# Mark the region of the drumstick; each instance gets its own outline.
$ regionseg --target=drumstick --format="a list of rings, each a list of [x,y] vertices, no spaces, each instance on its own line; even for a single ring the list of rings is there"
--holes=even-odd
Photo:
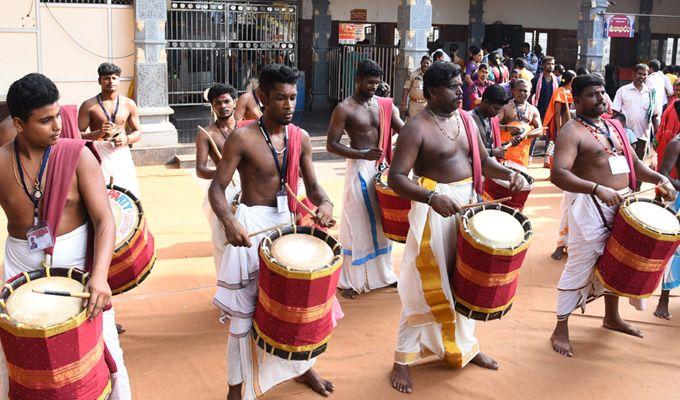
[[[206,129],[205,129],[199,125],[197,125],[198,128],[206,135],[207,135],[209,143],[211,147],[216,154],[219,162],[222,158],[222,155],[216,144]],[[232,178],[230,182],[232,186],[236,187],[236,184]]]
[[[463,210],[470,208],[479,206],[490,205],[505,202],[503,201],[508,201],[512,199],[512,197],[507,197],[503,198],[490,201],[482,202],[471,204],[460,206],[460,209]]]
[[[636,196],[643,193],[649,192],[658,188],[664,185],[665,183],[666,182],[659,184],[658,184],[655,186],[654,187],[643,190],[626,195],[624,198],[633,197],[631,196]]]
[[[251,233],[248,234],[248,237],[252,237],[269,231],[275,230],[286,227],[291,226],[289,223],[284,223],[286,224],[282,224],[274,226],[258,231]]]
[[[296,199],[297,203],[306,211],[311,215],[316,218],[318,218],[316,212],[313,211],[309,208],[300,200],[297,197],[290,187],[288,183],[286,183],[285,186],[287,190],[292,197]]]
[[[33,292],[42,294],[66,297],[72,297],[84,299],[90,299],[90,293],[86,292],[78,292],[60,291],[40,289],[32,289]]]

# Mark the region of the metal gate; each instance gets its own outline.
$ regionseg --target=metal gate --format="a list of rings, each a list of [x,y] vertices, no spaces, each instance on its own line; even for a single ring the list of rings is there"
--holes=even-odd
[[[257,76],[258,68],[269,63],[275,62],[297,67],[298,17],[299,1],[273,2],[261,2],[255,1],[239,2],[197,1],[171,1],[166,25],[169,100],[170,106],[204,104],[203,92],[215,82],[229,83],[242,93],[246,90],[251,79]]]

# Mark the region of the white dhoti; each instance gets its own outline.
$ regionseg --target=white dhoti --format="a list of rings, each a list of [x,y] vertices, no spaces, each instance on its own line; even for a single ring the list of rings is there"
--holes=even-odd
[[[400,364],[408,365],[427,355],[433,354],[455,367],[462,368],[479,353],[479,343],[474,333],[475,321],[455,312],[449,279],[448,269],[453,268],[456,256],[457,222],[455,217],[444,218],[432,210],[426,203],[412,202],[409,218],[410,228],[402,261],[398,287],[402,307],[395,361]],[[438,184],[435,189],[427,188],[441,194],[449,196],[461,205],[476,200],[471,181],[448,184]]]
[[[111,375],[112,389],[109,400],[128,400],[132,398],[129,380],[123,357],[123,352],[119,342],[118,334],[115,323],[115,314],[112,307],[110,310],[103,312],[103,337],[106,345],[117,366],[117,373]],[[88,233],[88,225],[84,225],[67,234],[57,237],[54,248],[53,267],[74,267],[83,268],[85,264]],[[4,270],[4,279],[6,280],[22,272],[28,272],[43,268],[41,264],[45,256],[42,252],[30,254],[27,241],[8,236],[5,247]],[[0,352],[0,400],[8,400],[8,371],[4,352]]]
[[[605,289],[594,275],[596,261],[603,253],[610,232],[607,227],[611,229],[618,207],[608,207],[593,195],[580,193],[569,193],[572,201],[567,210],[568,228],[568,242],[569,256],[558,284],[557,315],[558,320],[564,320],[575,310],[580,307],[584,313],[586,303],[600,296],[605,293]],[[644,309],[644,299],[629,299],[630,303],[639,310]],[[629,193],[630,189],[623,189],[618,192],[623,195]],[[603,217],[606,222],[607,226],[603,222]]]
[[[228,374],[228,385],[244,384],[244,400],[254,399],[274,386],[291,378],[301,375],[314,365],[315,359],[307,361],[287,361],[272,355],[265,354],[251,339],[250,332],[258,294],[258,283],[257,278],[259,269],[258,246],[267,233],[263,233],[251,238],[251,248],[226,246],[221,262],[218,278],[218,287],[213,302],[230,321],[229,336],[227,346]],[[275,207],[257,206],[250,207],[240,204],[234,216],[249,233],[290,222],[290,213],[286,212],[279,213]]]
[[[115,185],[128,190],[134,194],[138,199],[142,198],[134,164],[129,146],[125,146],[115,147],[110,141],[93,141],[102,159],[101,168],[107,184],[109,183],[112,176]]]
[[[567,248],[569,228],[568,221],[568,212],[572,202],[573,202],[573,193],[569,192],[564,192],[561,200],[560,207],[560,219],[558,236],[557,247],[563,246]]]
[[[388,286],[397,282],[397,277],[392,269],[391,260],[391,249],[392,243],[384,234],[373,179],[378,172],[375,161],[348,159],[345,174],[343,205],[339,235],[339,241],[343,247],[343,261],[341,273],[338,285],[339,289],[352,289],[359,293]]]
[[[226,238],[224,231],[224,228],[214,212],[213,211],[209,202],[208,195],[207,192],[203,204],[203,212],[207,219],[211,230],[211,239],[213,246],[213,255],[216,272],[219,272],[222,257],[225,248]],[[225,190],[225,198],[229,207],[236,199],[240,192],[240,179],[238,174],[236,171],[233,178],[233,183],[230,183]]]

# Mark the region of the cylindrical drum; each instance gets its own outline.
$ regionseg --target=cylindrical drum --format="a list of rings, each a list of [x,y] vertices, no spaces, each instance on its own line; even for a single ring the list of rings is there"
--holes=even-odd
[[[149,274],[156,260],[154,238],[148,229],[146,220],[141,203],[132,193],[125,189],[114,185],[108,185],[108,191],[109,199],[116,226],[116,238],[115,247],[108,275],[108,282],[114,295],[127,291],[139,285]]]
[[[517,289],[519,273],[532,237],[531,222],[518,210],[499,204],[470,208],[463,214],[459,225],[456,263],[452,279],[452,289],[455,300],[455,309],[460,313],[470,318],[485,321],[500,318],[510,310]]]
[[[510,200],[503,202],[507,206],[521,210],[523,210],[524,206],[533,187],[534,182],[534,178],[522,171],[520,171],[514,168],[509,168],[523,176],[526,180],[528,184],[524,186],[521,190],[515,193],[511,192],[510,187],[510,182],[504,180],[488,178],[484,180],[483,191],[483,197],[488,200],[500,199],[507,197],[511,197]]]
[[[409,229],[408,214],[411,207],[411,201],[398,196],[387,184],[387,170],[376,175],[374,181],[377,197],[380,208],[380,215],[384,233],[386,237],[396,242],[405,243]]]
[[[252,335],[259,346],[267,352],[288,360],[306,360],[317,356],[325,351],[333,329],[332,310],[342,262],[342,249],[340,244],[328,234],[310,227],[292,226],[272,232],[261,241],[259,252],[260,265],[258,282],[259,292],[253,323]]]
[[[102,318],[101,313],[94,320],[89,320],[81,298],[63,297],[34,293],[33,289],[82,292],[89,276],[78,269],[51,268],[22,273],[10,279],[0,291],[0,339],[7,362],[9,378],[9,399],[62,400],[94,400],[105,399],[111,391],[110,372],[105,360]]]
[[[680,243],[680,219],[673,209],[651,199],[628,197],[620,207],[615,218],[611,234],[605,246],[604,252],[597,262],[595,275],[606,288],[619,296],[638,298],[649,297],[658,286],[666,265]]]

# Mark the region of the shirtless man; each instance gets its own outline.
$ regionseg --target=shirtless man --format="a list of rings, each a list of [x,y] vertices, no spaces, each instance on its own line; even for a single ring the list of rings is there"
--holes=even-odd
[[[455,312],[447,267],[455,263],[456,234],[457,230],[456,214],[460,213],[462,205],[476,202],[481,194],[482,177],[508,180],[513,191],[520,190],[525,182],[521,175],[501,165],[487,153],[470,114],[461,110],[463,94],[460,66],[450,63],[434,63],[424,75],[424,88],[429,108],[409,120],[402,130],[389,173],[389,186],[400,196],[411,200],[410,227],[402,262],[398,288],[402,303],[402,313],[391,380],[393,388],[404,393],[411,393],[413,387],[408,367],[429,350],[454,367],[462,368],[470,361],[482,367],[495,370],[499,367],[495,360],[480,351],[478,340],[474,335],[475,321]],[[426,270],[429,278],[426,298],[421,273]],[[417,182],[408,176],[412,170]]]
[[[69,167],[65,157],[49,157],[58,151],[64,156],[64,148],[75,144],[75,140],[59,139],[62,127],[58,90],[52,81],[40,74],[29,74],[12,84],[8,90],[7,100],[14,127],[18,133],[16,139],[0,148],[0,188],[0,204],[7,218],[8,239],[5,246],[4,273],[5,281],[17,274],[43,268],[41,262],[47,257],[41,252],[30,252],[28,236],[37,222],[35,217],[48,225],[55,238],[52,262],[53,267],[85,266],[88,230],[94,228],[93,259],[90,278],[84,290],[91,294],[87,304],[87,313],[94,319],[110,301],[111,290],[107,282],[107,277],[115,240],[115,225],[99,164],[94,154],[88,149],[79,148],[79,158],[70,165],[76,169],[72,178],[65,176],[60,177],[68,188],[62,216],[58,226],[50,226],[54,221],[44,218],[42,201],[50,195],[49,191],[58,191],[66,188],[45,185],[51,174],[66,174]],[[112,375],[113,387],[110,399],[131,399],[129,383],[115,325],[113,309],[103,313],[104,340],[116,362],[118,372]],[[0,352],[0,399],[7,399],[8,375],[4,354]],[[40,168],[45,169],[41,180]],[[60,159],[62,164],[53,164]]]
[[[289,206],[296,203],[292,199],[277,201],[285,184],[297,189],[296,179],[301,173],[308,197],[318,208],[316,222],[323,226],[333,226],[333,205],[318,182],[313,169],[311,142],[307,133],[291,124],[297,97],[296,83],[299,75],[297,71],[282,65],[272,64],[263,68],[260,77],[261,100],[265,106],[265,112],[261,120],[235,130],[228,136],[222,151],[222,156],[209,191],[210,204],[223,226],[228,243],[221,261],[217,291],[213,301],[230,319],[230,332],[227,346],[229,399],[241,399],[243,389],[245,398],[254,398],[258,379],[259,388],[263,393],[275,385],[296,376],[321,395],[328,396],[334,389],[334,385],[321,377],[312,367],[316,359],[305,361],[287,361],[275,356],[263,356],[259,347],[255,350],[250,349],[254,344],[250,337],[252,317],[257,301],[258,246],[265,233],[249,237],[249,233],[291,222]],[[224,193],[235,171],[240,173],[242,196],[237,211],[233,213]],[[289,159],[288,154],[300,154],[297,160]],[[251,277],[247,283],[243,282],[242,276]],[[250,357],[251,352],[258,352],[258,357]],[[253,376],[252,371],[259,375]]]
[[[382,80],[383,72],[380,66],[372,60],[365,59],[359,62],[356,75],[356,88],[354,94],[344,100],[334,109],[327,135],[326,151],[347,158],[344,187],[343,208],[339,236],[339,240],[343,247],[344,255],[341,275],[338,286],[342,291],[342,297],[353,299],[360,293],[388,286],[396,283],[397,277],[391,268],[391,241],[385,237],[382,227],[373,179],[378,172],[378,163],[383,159],[387,150],[391,153],[391,132],[380,133],[381,127],[391,123],[391,130],[398,133],[403,125],[396,107],[391,103],[391,99],[378,98],[374,96],[377,87]],[[349,136],[350,147],[346,146],[340,142],[344,132]],[[386,150],[379,142],[380,138],[390,144]],[[385,121],[381,121],[381,115],[385,116]]]
[[[262,115],[265,107],[259,99],[258,90],[259,85],[257,80],[253,80],[250,85],[250,89],[249,89],[239,97],[236,103],[236,108],[234,112],[234,117],[236,122],[246,121],[259,119]],[[258,76],[262,69],[262,66],[258,66]]]
[[[14,127],[12,119],[9,115],[0,123],[0,146],[1,146],[11,141],[15,138],[16,134],[16,130]]]
[[[633,171],[638,180],[658,184],[663,183],[659,190],[666,200],[674,200],[677,192],[667,178],[645,166],[635,155],[626,138],[625,132],[620,124],[608,122],[600,117],[606,110],[604,81],[595,75],[585,74],[574,79],[572,89],[576,112],[576,118],[567,122],[562,128],[557,138],[554,159],[551,171],[551,182],[572,196],[569,207],[568,259],[558,285],[557,324],[551,337],[552,347],[557,353],[569,357],[573,356],[573,349],[569,339],[568,318],[576,308],[585,308],[586,301],[602,294],[604,290],[593,274],[596,261],[602,253],[609,234],[607,226],[611,227],[616,213],[625,195],[635,187],[635,180],[629,171]],[[643,338],[642,331],[620,318],[618,309],[619,297],[605,293],[605,313],[602,324],[606,328]],[[639,301],[631,300],[631,304],[639,306]]]
[[[98,67],[99,83],[102,91],[97,95],[85,101],[80,107],[78,114],[78,125],[83,139],[94,140],[102,158],[102,169],[107,182],[112,176],[116,185],[129,190],[139,198],[140,194],[139,186],[129,146],[141,140],[141,123],[135,102],[119,93],[121,69],[116,65],[109,63],[103,63]]]
[[[512,90],[513,98],[508,104],[504,106],[499,115],[501,125],[506,125],[515,122],[521,122],[529,125],[533,130],[542,126],[540,114],[537,108],[530,104],[528,100],[531,89],[531,84],[527,81],[523,79],[517,79]],[[529,150],[532,140],[531,138],[526,138],[516,145],[508,149],[506,153],[506,165],[524,170],[528,167],[529,161]],[[507,129],[502,135],[503,143],[512,139],[512,137]]]

